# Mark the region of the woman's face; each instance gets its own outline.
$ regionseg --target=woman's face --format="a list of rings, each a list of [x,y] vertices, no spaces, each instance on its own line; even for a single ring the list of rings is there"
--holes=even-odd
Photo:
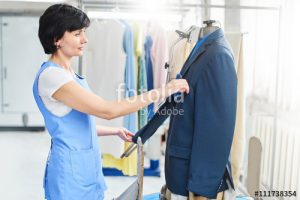
[[[66,31],[61,39],[56,42],[55,45],[59,47],[58,50],[66,56],[69,57],[77,56],[81,56],[83,53],[83,51],[84,47],[88,40],[87,40],[85,32],[85,28],[77,30],[70,32]]]

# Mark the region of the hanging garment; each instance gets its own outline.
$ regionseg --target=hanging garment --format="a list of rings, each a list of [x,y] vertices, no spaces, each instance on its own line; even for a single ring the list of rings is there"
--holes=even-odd
[[[87,30],[87,34],[89,39],[88,52],[86,59],[85,59],[89,66],[94,66],[85,70],[89,81],[93,83],[92,88],[97,94],[108,100],[115,100],[134,95],[136,86],[135,85],[133,52],[132,35],[131,29],[125,22],[121,22],[117,20],[104,20],[100,21],[93,21]],[[128,145],[118,138],[111,136],[107,136],[101,140],[101,144],[104,147],[105,151],[103,155],[103,166],[120,170],[126,175],[136,175],[136,166],[131,164],[136,162],[136,157],[134,154],[132,157],[121,160],[119,157],[127,146]],[[135,132],[137,124],[136,119],[136,113],[124,117],[120,117],[116,119],[110,120],[97,119],[97,123],[103,125],[119,127],[123,127],[124,126],[131,131]]]
[[[96,125],[94,121],[94,117],[78,111],[74,109],[65,116],[59,117],[48,111],[42,101],[38,91],[38,80],[41,72],[50,66],[61,67],[49,61],[42,64],[42,65],[36,76],[33,86],[33,91],[34,97],[40,111],[43,115],[46,127],[51,137],[51,147],[48,158],[45,171],[44,182],[45,198],[49,200],[67,200],[65,199],[80,200],[84,199],[87,200],[104,199],[104,192],[106,188],[102,172],[101,159],[101,153],[98,144],[96,129]],[[75,81],[85,89],[89,89],[85,79],[77,75]]]
[[[125,75],[125,97],[131,97],[135,95],[136,95],[136,76],[134,61],[133,33],[131,28],[129,24],[125,21],[120,21],[124,24],[125,28],[125,30],[123,38],[123,48],[126,54]],[[137,169],[136,165],[137,159],[137,152],[135,151],[130,157],[123,159],[123,173],[127,174],[128,175],[136,175],[137,173]],[[132,113],[124,117],[124,127],[128,129],[130,131],[134,133],[137,131],[137,113]],[[125,143],[125,149],[130,145],[129,143]]]
[[[147,85],[148,91],[154,89],[153,82],[153,67],[151,57],[151,50],[153,43],[153,42],[150,36],[146,36],[144,45],[145,53],[145,62],[147,78]],[[154,115],[154,105],[153,103],[148,106],[148,120],[150,120]]]
[[[201,45],[196,45],[191,54],[185,63],[180,73],[184,79],[188,81],[190,88],[190,93],[184,95],[184,101],[179,101],[175,99],[176,95],[173,95],[173,99],[164,103],[148,124],[144,127],[134,136],[133,141],[136,142],[136,137],[141,137],[143,142],[153,135],[157,129],[170,114],[171,115],[165,159],[165,175],[167,188],[173,193],[188,197],[189,190],[199,196],[210,198],[216,198],[218,192],[225,191],[228,187],[227,180],[234,189],[231,174],[231,170],[229,160],[229,155],[232,142],[235,124],[236,110],[237,84],[234,62],[232,52],[225,38],[222,30],[218,29],[212,33],[204,40],[200,40]]]
[[[166,35],[166,33],[163,27],[161,26],[156,22],[151,21],[147,25],[147,33],[151,38],[153,42],[150,52],[151,52],[151,59],[153,67],[153,85],[154,89],[162,87],[166,84],[167,73],[167,69],[165,67],[165,65],[168,60],[168,43]],[[161,131],[157,131],[155,137],[152,137],[148,142],[147,148],[146,150],[147,158],[149,154],[150,155],[151,155],[150,159],[159,160],[160,158],[160,151],[156,148],[160,146],[161,140],[161,135],[164,133]],[[161,102],[159,102],[154,104],[154,110],[157,110],[158,107]],[[153,149],[154,149],[158,150],[158,151],[153,151]],[[158,152],[158,154],[154,153]]]
[[[242,165],[244,157],[245,141],[245,107],[244,84],[244,79],[243,56],[243,35],[240,33],[225,33],[226,38],[232,47],[235,59],[235,63],[237,68],[237,78],[238,82],[237,97],[237,109],[235,129],[234,134],[233,143],[231,149],[231,161],[233,181],[236,187],[238,187],[239,181],[239,177],[241,173]]]
[[[131,97],[135,95],[136,95],[136,75],[134,61],[134,56],[133,37],[133,33],[131,28],[129,24],[126,22],[122,20],[121,22],[125,25],[125,30],[123,38],[123,48],[126,54],[125,75],[125,97]],[[124,122],[124,126],[130,131],[134,133],[137,131],[137,113],[133,113],[126,116],[125,115]]]
[[[168,45],[167,40],[166,33],[162,26],[155,22],[149,22],[147,29],[147,34],[151,37],[153,42],[151,50],[151,58],[153,66],[153,84],[154,88],[158,88],[165,84],[166,82],[167,71],[165,68],[165,64],[168,60]]]
[[[147,87],[147,75],[145,63],[145,58],[143,48],[143,43],[144,43],[143,39],[144,37],[141,29],[136,23],[134,26],[134,43],[135,55],[135,59],[137,74],[137,94],[139,95],[145,92],[147,92],[148,88]],[[138,111],[138,129],[142,128],[148,121],[148,110],[146,106]]]
[[[90,86],[93,92],[98,95],[107,100],[116,100],[124,97],[124,82],[125,82],[124,78],[126,55],[123,48],[124,25],[116,20],[93,20],[87,31],[87,36],[89,40],[87,47],[87,53],[84,57],[85,62],[84,66],[88,66],[83,71]],[[106,154],[108,154],[118,158],[124,150],[124,142],[117,137],[113,136],[107,136],[101,138],[100,142],[103,149],[104,159],[106,158]],[[115,119],[109,120],[98,118],[96,118],[96,123],[100,125],[118,127],[123,127],[124,120],[123,116]]]
[[[143,94],[141,93],[147,92],[147,79],[145,66],[145,62],[142,56],[139,56],[138,61],[138,95]],[[139,116],[138,127],[139,129],[146,125],[148,121],[148,111],[147,107],[143,108],[138,111]]]
[[[135,70],[135,80],[137,81],[136,84],[138,87],[138,59],[143,53],[143,45],[144,35],[142,30],[140,26],[136,23],[135,22],[132,26],[133,36],[133,44],[134,58],[135,64],[134,62]]]
[[[169,60],[170,76],[170,80],[175,79],[177,75],[180,71],[195,45],[195,43],[192,43],[188,42],[188,39],[184,38],[175,44],[174,43],[178,38],[178,34],[177,36],[177,37],[171,37],[170,35],[170,38],[173,38],[171,42],[170,40],[169,56]],[[172,32],[172,34],[177,34],[177,33]]]

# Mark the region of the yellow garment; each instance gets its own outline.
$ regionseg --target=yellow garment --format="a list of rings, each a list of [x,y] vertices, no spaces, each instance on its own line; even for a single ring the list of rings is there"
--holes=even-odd
[[[133,26],[133,30],[134,48],[134,54],[135,64],[136,80],[138,80],[138,58],[139,56],[143,56],[144,50],[144,36],[142,31],[139,25],[138,24],[134,24]],[[137,82],[136,84],[139,82],[137,81],[135,82]]]
[[[225,33],[225,37],[229,42],[233,50],[236,65],[237,69],[238,89],[237,94],[237,106],[236,121],[233,141],[231,149],[231,164],[233,181],[236,189],[238,187],[239,181],[239,177],[241,172],[242,164],[244,156],[245,142],[245,109],[244,86],[244,80],[243,57],[243,35],[240,33]]]
[[[135,150],[129,157],[121,159],[120,158],[116,158],[109,154],[103,154],[103,165],[104,167],[115,168],[122,171],[124,175],[132,176],[137,175],[137,151]],[[127,149],[130,144],[131,143],[125,143],[125,149]]]

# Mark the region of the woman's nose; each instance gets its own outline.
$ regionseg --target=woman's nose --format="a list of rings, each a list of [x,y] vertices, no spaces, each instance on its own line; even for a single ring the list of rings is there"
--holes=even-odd
[[[88,41],[88,40],[85,33],[83,33],[82,37],[82,41],[81,39],[82,43],[87,43]]]

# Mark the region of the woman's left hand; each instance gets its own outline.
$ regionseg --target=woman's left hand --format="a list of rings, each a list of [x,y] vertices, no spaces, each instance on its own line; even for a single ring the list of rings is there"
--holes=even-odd
[[[116,134],[123,140],[127,142],[132,142],[132,138],[134,135],[134,134],[130,132],[130,131],[123,127],[119,127],[121,128],[116,128]]]

